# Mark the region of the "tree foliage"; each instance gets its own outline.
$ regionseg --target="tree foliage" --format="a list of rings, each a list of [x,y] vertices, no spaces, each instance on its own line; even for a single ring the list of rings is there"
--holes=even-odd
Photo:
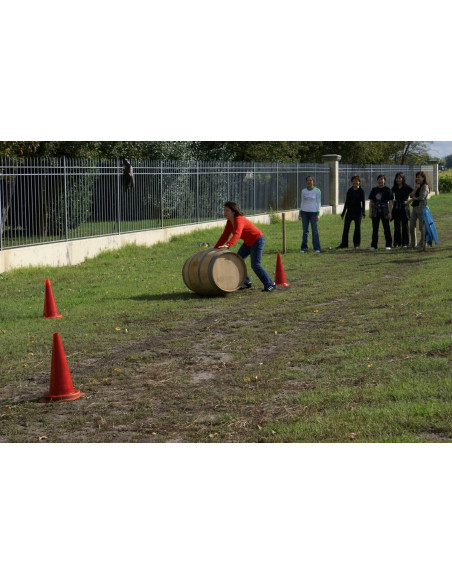
[[[0,155],[15,157],[35,156],[44,157],[57,157],[61,156],[108,159],[124,157],[135,159],[168,160],[205,160],[273,162],[321,162],[323,154],[338,154],[342,156],[341,163],[352,164],[422,164],[429,158],[427,149],[429,142],[385,141],[232,141],[221,142],[201,141],[119,141],[113,142],[97,141],[36,141],[34,142],[0,142]]]

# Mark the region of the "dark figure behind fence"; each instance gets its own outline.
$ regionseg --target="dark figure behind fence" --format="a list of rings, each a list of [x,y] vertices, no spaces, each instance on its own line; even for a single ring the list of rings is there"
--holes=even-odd
[[[130,188],[134,188],[135,184],[132,165],[131,165],[130,161],[124,158],[123,161],[124,170],[123,174],[124,182],[124,190],[126,191]]]

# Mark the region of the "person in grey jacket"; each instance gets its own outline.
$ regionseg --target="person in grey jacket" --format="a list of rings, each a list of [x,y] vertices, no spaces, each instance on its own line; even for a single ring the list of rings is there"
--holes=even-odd
[[[427,199],[430,192],[430,188],[428,184],[427,177],[423,171],[416,172],[416,187],[411,194],[410,197],[412,201],[411,205],[412,209],[410,220],[410,248],[419,247],[423,247],[425,239],[425,226],[422,217],[422,213],[427,204]],[[416,239],[416,223],[419,222],[420,238],[418,243]]]

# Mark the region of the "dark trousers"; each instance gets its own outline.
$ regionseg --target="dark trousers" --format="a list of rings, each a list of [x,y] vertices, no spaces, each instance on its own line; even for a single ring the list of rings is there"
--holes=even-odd
[[[372,217],[372,238],[371,247],[377,248],[378,244],[378,233],[380,221],[382,222],[383,226],[386,244],[386,247],[392,247],[392,239],[389,222],[388,218],[383,215],[382,213],[378,213],[377,217]]]
[[[408,219],[407,214],[405,208],[401,209],[393,209],[394,233],[394,246],[409,245],[409,238]]]
[[[342,237],[341,247],[348,247],[349,233],[351,222],[354,221],[355,223],[353,237],[353,243],[354,247],[359,247],[361,242],[361,221],[362,217],[361,214],[357,215],[354,215],[350,213],[346,213],[344,220],[343,234]]]
[[[251,266],[256,275],[261,281],[265,288],[272,286],[274,282],[263,267],[261,263],[265,242],[265,238],[263,235],[250,247],[243,243],[237,253],[244,260],[249,256],[251,256]],[[247,284],[252,283],[247,272],[245,283]]]

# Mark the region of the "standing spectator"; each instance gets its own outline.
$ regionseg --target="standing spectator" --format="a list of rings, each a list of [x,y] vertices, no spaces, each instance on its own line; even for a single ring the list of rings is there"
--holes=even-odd
[[[405,176],[403,172],[398,172],[395,176],[392,192],[394,194],[395,200],[392,212],[392,215],[394,223],[394,247],[398,247],[402,246],[407,248],[409,243],[409,233],[408,229],[409,213],[409,196],[413,190],[412,187],[406,184]]]
[[[394,196],[389,187],[385,186],[386,178],[383,174],[377,177],[377,186],[372,189],[369,198],[369,214],[372,219],[372,231],[371,250],[376,250],[378,245],[378,233],[380,221],[382,222],[383,226],[386,244],[386,250],[391,250],[392,238],[389,223],[392,216],[392,208]]]
[[[318,223],[320,215],[321,201],[321,191],[315,185],[315,178],[309,175],[306,179],[306,183],[307,187],[302,190],[302,200],[298,218],[302,220],[303,235],[302,237],[301,252],[303,253],[308,251],[308,247],[309,225],[311,225],[312,231],[312,241],[313,247],[316,253],[321,253],[321,248],[318,231]]]
[[[410,221],[410,248],[419,247],[423,247],[425,239],[425,226],[422,217],[423,211],[427,204],[427,199],[430,192],[430,188],[428,184],[426,174],[422,171],[416,172],[416,187],[411,194],[412,204],[412,211]],[[419,221],[419,227],[421,234],[420,239],[416,246],[416,222]]]
[[[360,185],[361,181],[359,174],[351,177],[352,186],[347,192],[346,198],[341,218],[345,219],[341,244],[336,249],[348,248],[348,239],[350,226],[352,221],[355,222],[353,238],[353,244],[356,249],[360,248],[361,236],[361,221],[365,216],[365,199],[364,192]]]

